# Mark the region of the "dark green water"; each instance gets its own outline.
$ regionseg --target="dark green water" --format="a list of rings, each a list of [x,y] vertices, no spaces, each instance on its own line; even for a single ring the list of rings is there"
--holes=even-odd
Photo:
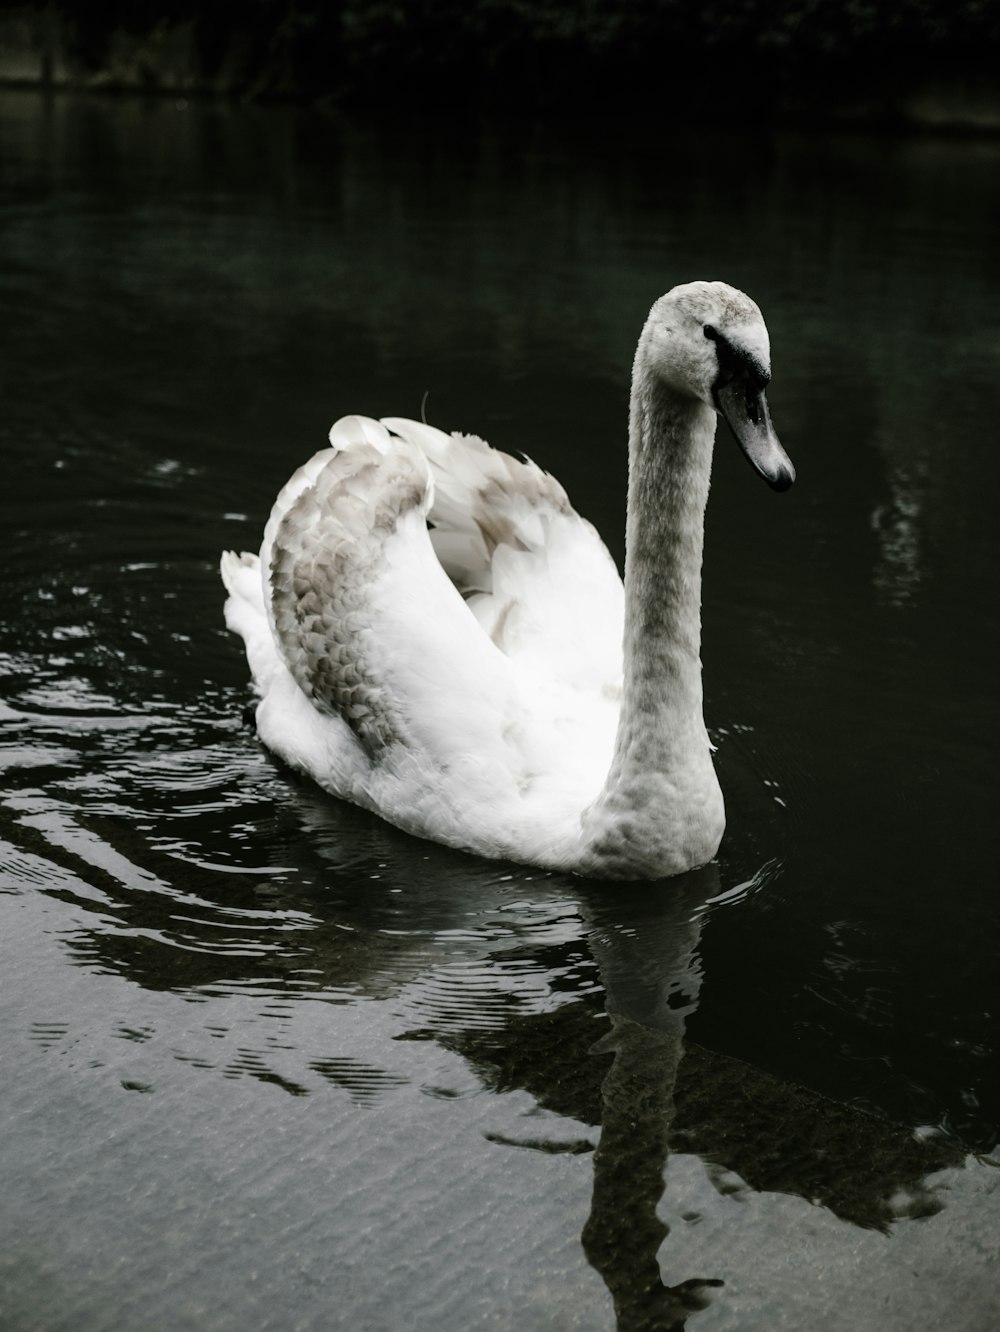
[[[996,793],[1000,450],[1000,145],[990,142],[547,133],[407,124],[368,130],[303,112],[0,95],[0,428],[4,570],[0,598],[0,1056],[0,1321],[14,1329],[217,1330],[722,1329],[992,1329],[999,1324],[1000,1114]],[[621,557],[628,369],[639,328],[655,295],[691,277],[720,277],[751,292],[765,310],[773,348],[772,417],[800,473],[793,492],[771,495],[721,436],[708,521],[704,611],[706,708],[731,822],[717,865],[639,894],[467,858],[405,837],[289,778],[261,752],[240,718],[249,696],[240,642],[223,630],[216,558],[222,546],[255,548],[274,492],[343,412],[415,415],[476,432],[553,470]]]

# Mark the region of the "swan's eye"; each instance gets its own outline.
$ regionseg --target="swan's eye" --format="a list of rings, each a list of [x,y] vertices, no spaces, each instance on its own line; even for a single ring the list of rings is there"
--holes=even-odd
[[[717,330],[710,324],[706,324],[704,328],[704,336],[709,339],[715,341],[718,337]]]

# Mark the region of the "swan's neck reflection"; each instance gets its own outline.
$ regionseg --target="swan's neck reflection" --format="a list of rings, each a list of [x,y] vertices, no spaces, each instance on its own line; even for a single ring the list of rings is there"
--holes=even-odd
[[[717,874],[712,866],[670,886],[619,894],[612,901],[587,903],[591,948],[602,973],[611,1028],[594,1049],[593,1054],[613,1053],[613,1061],[602,1085],[602,1132],[595,1155],[592,1207],[581,1237],[587,1259],[603,1278],[613,1298],[619,1332],[683,1329],[689,1315],[707,1305],[706,1288],[722,1284],[713,1278],[693,1278],[672,1286],[662,1281],[657,1254],[670,1229],[656,1213],[663,1190],[677,1069],[682,1058],[685,1017],[695,1009],[701,980],[697,949],[701,926],[697,908],[718,891]]]

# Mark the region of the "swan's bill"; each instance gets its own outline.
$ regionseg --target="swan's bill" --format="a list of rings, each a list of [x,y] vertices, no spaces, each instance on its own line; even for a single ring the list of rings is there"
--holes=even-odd
[[[778,439],[771,423],[764,389],[755,386],[745,377],[739,376],[722,385],[717,385],[712,392],[716,407],[726,420],[743,452],[756,471],[777,491],[787,490],[795,480],[795,468]]]

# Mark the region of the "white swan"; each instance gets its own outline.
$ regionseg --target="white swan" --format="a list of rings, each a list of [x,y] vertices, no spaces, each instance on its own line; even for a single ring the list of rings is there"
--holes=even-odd
[[[695,282],[675,288],[655,302],[637,345],[631,395],[625,586],[594,527],[575,513],[559,483],[529,461],[520,462],[480,441],[408,420],[345,417],[334,425],[326,448],[297,471],[275,501],[259,556],[223,554],[227,625],[243,636],[257,691],[257,733],[272,751],[335,795],[364,806],[411,833],[476,853],[603,878],[657,878],[683,872],[714,857],[724,829],[724,808],[702,715],[700,596],[703,531],[717,410],[723,412],[752,465],[777,490],[791,486],[795,473],[771,427],[763,390],[769,379],[769,340],[759,309],[746,295],[720,282]]]

